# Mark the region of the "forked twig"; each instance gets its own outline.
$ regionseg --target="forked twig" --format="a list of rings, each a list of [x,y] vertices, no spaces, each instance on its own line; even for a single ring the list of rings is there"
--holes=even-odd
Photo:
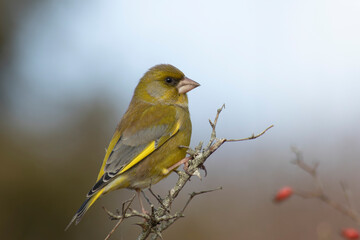
[[[360,225],[360,218],[358,213],[354,207],[352,203],[350,195],[350,191],[345,184],[341,182],[341,185],[344,193],[345,199],[348,203],[348,207],[338,202],[331,199],[325,192],[321,181],[318,176],[317,170],[319,163],[315,163],[312,167],[303,160],[302,153],[297,149],[293,147],[292,150],[295,153],[296,159],[292,162],[296,165],[301,169],[311,175],[314,181],[315,185],[315,191],[310,191],[306,192],[297,190],[298,191],[294,191],[294,194],[305,199],[314,198],[318,199],[322,201],[337,211],[350,218],[357,224]]]
[[[219,190],[222,190],[222,187],[218,187],[218,188],[208,190],[197,192],[193,192],[190,194],[188,195],[190,195],[186,203],[183,208],[180,212],[182,214],[185,210],[193,198],[198,195],[207,193]]]
[[[260,133],[256,135],[252,134],[252,136],[246,138],[236,139],[226,139],[227,142],[236,142],[248,140],[252,140],[257,138],[261,136],[267,132],[267,131],[273,127],[275,126],[273,125],[270,126]]]
[[[126,213],[130,207],[130,206],[134,199],[136,195],[134,193],[134,196],[128,200],[123,203],[122,206],[122,212],[121,216],[117,215],[116,215],[112,213],[104,207],[103,208],[108,214],[112,219],[119,219],[115,226],[113,228],[106,237],[105,240],[108,240],[114,232],[123,221],[125,218]],[[126,206],[125,208],[125,204],[127,204]]]

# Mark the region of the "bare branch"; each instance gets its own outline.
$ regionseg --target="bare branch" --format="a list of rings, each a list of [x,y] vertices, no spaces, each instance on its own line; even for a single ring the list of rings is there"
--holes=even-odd
[[[158,202],[163,208],[164,206],[164,209],[166,209],[169,214],[171,212],[167,209],[165,207],[163,204],[163,199],[161,199],[160,195],[156,195],[152,190],[150,186],[148,190],[149,190],[149,191]]]
[[[193,192],[191,193],[189,198],[183,208],[180,213],[182,214],[185,210],[193,198],[198,195],[207,193],[219,190],[222,190],[222,187],[219,187],[215,189],[208,190],[197,192]]]
[[[344,193],[345,198],[347,202],[349,208],[358,216],[359,216],[359,215],[356,209],[355,208],[354,204],[352,200],[352,194],[350,190],[345,182],[341,181],[340,184]]]
[[[261,136],[271,128],[274,126],[272,125],[259,134],[257,135],[253,135],[247,138],[237,139],[228,139],[222,138],[218,139],[216,135],[216,127],[221,111],[225,108],[225,104],[220,108],[218,109],[214,121],[209,120],[212,130],[209,142],[205,148],[203,148],[203,142],[200,142],[199,144],[194,150],[186,146],[178,146],[184,148],[188,148],[187,153],[190,155],[168,169],[168,172],[172,171],[177,168],[180,164],[184,164],[184,171],[177,170],[178,179],[174,187],[170,189],[167,195],[162,198],[154,194],[150,187],[149,192],[155,197],[159,203],[157,209],[151,203],[151,213],[147,215],[138,212],[132,209],[128,206],[123,210],[121,215],[112,215],[108,213],[113,219],[119,219],[119,221],[108,236],[110,236],[124,218],[135,217],[142,217],[146,222],[136,224],[142,227],[142,231],[137,239],[142,240],[146,239],[151,235],[151,239],[155,239],[159,238],[162,239],[161,233],[174,223],[177,220],[184,217],[183,213],[193,198],[198,195],[221,189],[221,188],[191,193],[189,198],[180,212],[177,212],[171,215],[171,208],[172,204],[191,177],[198,174],[200,168],[206,171],[204,165],[205,161],[225,142],[232,142],[250,140],[255,139]]]
[[[292,147],[291,149],[293,153],[294,153],[296,157],[295,160],[292,161],[292,163],[296,165],[309,174],[313,177],[316,178],[317,172],[317,168],[319,164],[320,163],[315,163],[314,166],[311,167],[311,166],[304,162],[302,153],[296,147]]]
[[[211,132],[210,140],[206,148],[208,149],[212,145],[216,138],[216,127],[218,120],[219,116],[221,112],[225,107],[225,104],[224,104],[220,107],[222,108],[217,109],[217,113],[213,123],[209,118],[209,122],[212,129],[212,134]]]
[[[252,140],[257,138],[261,136],[267,132],[267,131],[273,127],[275,126],[273,125],[271,125],[259,134],[256,135],[252,134],[252,136],[246,138],[236,139],[226,139],[227,142],[236,142],[241,141]]]
[[[349,206],[345,206],[338,202],[331,199],[325,192],[322,183],[318,177],[317,170],[319,163],[316,163],[312,166],[308,165],[303,159],[302,153],[297,149],[293,147],[292,150],[295,153],[296,159],[292,162],[296,165],[301,169],[311,175],[313,179],[315,184],[316,190],[307,192],[296,190],[298,191],[294,191],[294,194],[300,197],[307,199],[313,198],[318,199],[322,201],[331,207],[335,210],[348,217],[352,219],[356,224],[360,225],[360,218],[357,212],[354,208],[350,196],[350,191],[344,183],[340,183],[344,192],[345,198]]]
[[[103,208],[109,215],[112,219],[119,219],[119,220],[113,228],[106,237],[105,240],[108,240],[114,232],[123,221],[125,218],[126,213],[134,199],[136,195],[135,194],[132,198],[126,201],[122,204],[122,215],[120,216],[114,214],[109,211],[104,207]],[[126,204],[126,208],[125,206]]]

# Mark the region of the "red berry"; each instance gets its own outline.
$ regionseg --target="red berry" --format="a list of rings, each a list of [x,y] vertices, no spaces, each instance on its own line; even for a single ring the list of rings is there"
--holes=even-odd
[[[358,230],[351,228],[346,228],[342,230],[342,234],[344,238],[349,239],[359,239],[359,234]]]
[[[291,187],[284,187],[280,189],[277,193],[274,199],[275,202],[279,202],[283,201],[288,198],[293,194],[293,191]]]

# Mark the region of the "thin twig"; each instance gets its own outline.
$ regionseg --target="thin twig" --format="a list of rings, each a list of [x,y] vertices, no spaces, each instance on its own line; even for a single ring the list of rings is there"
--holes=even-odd
[[[161,206],[165,208],[165,206],[164,206],[162,201],[164,200],[158,195],[157,195],[152,191],[151,186],[148,188],[149,191],[158,202]],[[166,209],[169,214],[171,212],[167,209]]]
[[[340,181],[340,184],[344,194],[345,199],[347,203],[350,208],[353,208],[353,206],[350,195],[350,192],[346,184],[344,183],[346,182]]]
[[[190,194],[188,195],[190,195],[189,198],[183,208],[180,212],[182,214],[185,210],[193,198],[198,195],[207,193],[219,190],[222,190],[222,187],[218,187],[218,188],[208,190],[197,192],[193,192]]]
[[[143,196],[149,205],[151,205],[152,204],[149,198],[148,198],[143,190],[141,190],[141,191],[143,195]],[[151,187],[151,186],[150,185],[150,187]],[[149,187],[149,189],[150,189],[150,188]]]
[[[105,240],[108,240],[114,232],[123,221],[125,219],[125,215],[127,211],[130,207],[130,206],[134,199],[136,195],[135,194],[132,198],[126,201],[122,204],[122,214],[119,219],[119,220],[113,228],[106,237]],[[113,214],[104,207],[102,208],[113,218],[116,216]],[[128,203],[126,207],[125,206],[126,203]]]
[[[294,191],[294,194],[300,197],[307,199],[312,198],[316,198],[322,201],[331,207],[335,210],[352,219],[356,223],[360,226],[360,218],[357,212],[354,208],[351,201],[350,193],[345,184],[341,183],[342,188],[344,192],[345,198],[348,204],[348,207],[342,204],[331,199],[325,192],[321,181],[318,176],[317,170],[319,163],[316,163],[312,166],[308,165],[303,159],[302,153],[297,149],[293,146],[292,151],[295,153],[296,159],[292,162],[296,165],[301,169],[311,175],[313,179],[315,184],[316,190],[311,192],[305,192],[297,190],[298,191]]]
[[[306,163],[303,159],[303,157],[302,152],[297,149],[296,147],[292,147],[291,149],[294,154],[296,155],[295,159],[291,162],[296,165],[309,174],[313,177],[315,178],[317,174],[317,168],[319,164],[320,163],[315,163],[312,167]]]
[[[215,141],[216,137],[216,127],[218,120],[220,114],[223,109],[225,109],[225,104],[223,104],[218,110],[217,108],[217,113],[213,123],[209,118],[210,127],[211,125],[212,130],[209,143],[208,144],[206,148],[208,149],[213,143]]]
[[[273,127],[275,126],[273,125],[270,126],[260,133],[256,135],[252,134],[252,136],[246,138],[236,139],[226,139],[226,142],[237,142],[241,141],[252,140],[257,138],[261,136],[267,132],[267,131]]]

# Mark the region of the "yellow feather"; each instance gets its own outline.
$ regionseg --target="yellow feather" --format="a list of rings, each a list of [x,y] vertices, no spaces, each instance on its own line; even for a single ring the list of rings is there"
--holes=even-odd
[[[120,174],[126,171],[132,167],[143,159],[150,154],[156,149],[155,146],[155,141],[153,141],[136,157],[127,165],[118,173]]]
[[[93,204],[101,195],[105,189],[103,187],[101,190],[96,193],[96,195],[94,195],[91,199],[91,200],[86,208],[86,210],[90,208]]]
[[[107,149],[102,165],[100,170],[96,181],[99,181],[101,177],[102,177],[104,173],[104,169],[107,161],[110,155],[110,154],[118,141],[119,140],[121,135],[119,131],[115,132],[113,137]]]

